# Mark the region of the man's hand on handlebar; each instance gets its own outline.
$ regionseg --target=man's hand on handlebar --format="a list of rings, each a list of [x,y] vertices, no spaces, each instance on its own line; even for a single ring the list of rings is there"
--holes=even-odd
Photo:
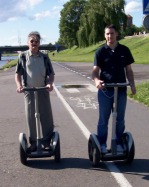
[[[131,89],[131,95],[135,95],[136,93],[136,89],[135,85],[130,85]]]
[[[23,86],[18,86],[20,87],[17,87],[16,91],[19,93],[22,93],[23,91]]]
[[[53,85],[52,84],[48,84],[46,85],[48,92],[49,90],[49,92],[53,90]]]
[[[103,84],[102,86],[103,82],[103,81],[98,79],[94,79],[96,88],[101,89],[103,89]]]

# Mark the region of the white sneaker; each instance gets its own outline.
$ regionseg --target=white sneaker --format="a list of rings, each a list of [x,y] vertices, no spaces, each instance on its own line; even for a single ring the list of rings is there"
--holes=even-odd
[[[118,144],[117,147],[117,152],[119,153],[123,153],[124,149],[123,149],[122,145]]]
[[[101,145],[101,153],[106,154],[108,152],[105,145]]]

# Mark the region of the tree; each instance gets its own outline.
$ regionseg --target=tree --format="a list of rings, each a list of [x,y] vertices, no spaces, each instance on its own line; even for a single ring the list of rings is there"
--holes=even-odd
[[[142,25],[142,27],[137,27],[134,25],[130,26],[132,27],[127,27],[125,31],[125,35],[127,36],[131,36],[135,34],[138,35],[140,31],[141,33],[146,30],[145,29]]]
[[[60,28],[60,37],[59,41],[64,45],[70,48],[74,45],[78,45],[80,47],[86,47],[90,45],[95,44],[100,41],[104,39],[104,29],[106,25],[113,24],[119,29],[121,34],[124,33],[125,29],[127,25],[127,17],[124,12],[125,0],[75,0],[71,0],[65,4],[63,10],[61,11]]]
[[[64,8],[62,10],[60,14],[61,14],[60,22],[59,26],[60,30],[60,37],[59,41],[66,46],[70,48],[75,45],[78,45],[77,34],[78,29],[79,31],[80,21],[80,17],[84,10],[85,4],[86,4],[86,0],[70,0],[70,1],[65,4],[64,3]]]
[[[103,21],[103,16],[100,14],[98,12],[97,5],[100,3],[96,0],[93,2],[94,1],[90,2],[89,0],[85,7],[84,12],[81,16],[80,21],[80,25],[78,33],[78,39],[79,47],[85,47],[96,43],[102,39],[103,39],[103,32],[104,28]]]
[[[80,25],[78,33],[78,42],[80,47],[83,47],[94,44],[104,39],[104,29],[106,25],[112,24],[116,25],[117,29],[122,31],[123,30],[126,28],[127,20],[127,18],[124,12],[124,8],[125,2],[124,0],[89,0],[85,7],[84,12],[81,16],[80,21]]]

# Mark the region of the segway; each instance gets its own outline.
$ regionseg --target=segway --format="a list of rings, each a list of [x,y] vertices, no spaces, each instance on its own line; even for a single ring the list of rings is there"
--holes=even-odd
[[[93,166],[97,166],[99,164],[100,160],[103,161],[112,161],[117,160],[115,161],[122,160],[126,162],[126,163],[130,163],[133,161],[135,153],[135,147],[133,138],[130,132],[124,132],[122,138],[122,140],[123,152],[117,152],[116,135],[116,126],[117,108],[117,107],[118,87],[125,87],[129,85],[129,83],[104,83],[103,86],[106,87],[114,87],[114,100],[112,116],[113,120],[112,121],[112,130],[111,147],[107,152],[106,154],[101,153],[101,147],[98,139],[98,135],[94,134],[95,133],[91,134],[90,135],[88,143],[88,152],[89,158]]]
[[[60,149],[60,137],[58,132],[56,131],[53,132],[51,137],[50,138],[49,145],[47,149],[44,149],[42,143],[42,133],[41,129],[40,118],[38,102],[38,91],[41,90],[47,89],[47,87],[39,87],[37,88],[24,88],[23,91],[29,91],[34,92],[35,106],[35,110],[36,128],[37,136],[36,147],[37,147],[36,151],[28,151],[28,145],[27,138],[25,133],[21,133],[19,134],[20,152],[20,160],[23,165],[26,165],[27,163],[27,158],[38,158],[49,157],[54,156],[55,162],[59,162],[61,158]]]

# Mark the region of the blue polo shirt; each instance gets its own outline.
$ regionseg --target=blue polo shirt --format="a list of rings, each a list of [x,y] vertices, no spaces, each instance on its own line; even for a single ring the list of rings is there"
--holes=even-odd
[[[98,66],[101,70],[100,75],[100,79],[104,81],[106,83],[122,83],[126,82],[126,78],[125,69],[126,66],[132,64],[134,61],[134,59],[128,47],[118,43],[117,47],[113,50],[106,44],[104,45],[96,51],[94,58],[94,66]]]

